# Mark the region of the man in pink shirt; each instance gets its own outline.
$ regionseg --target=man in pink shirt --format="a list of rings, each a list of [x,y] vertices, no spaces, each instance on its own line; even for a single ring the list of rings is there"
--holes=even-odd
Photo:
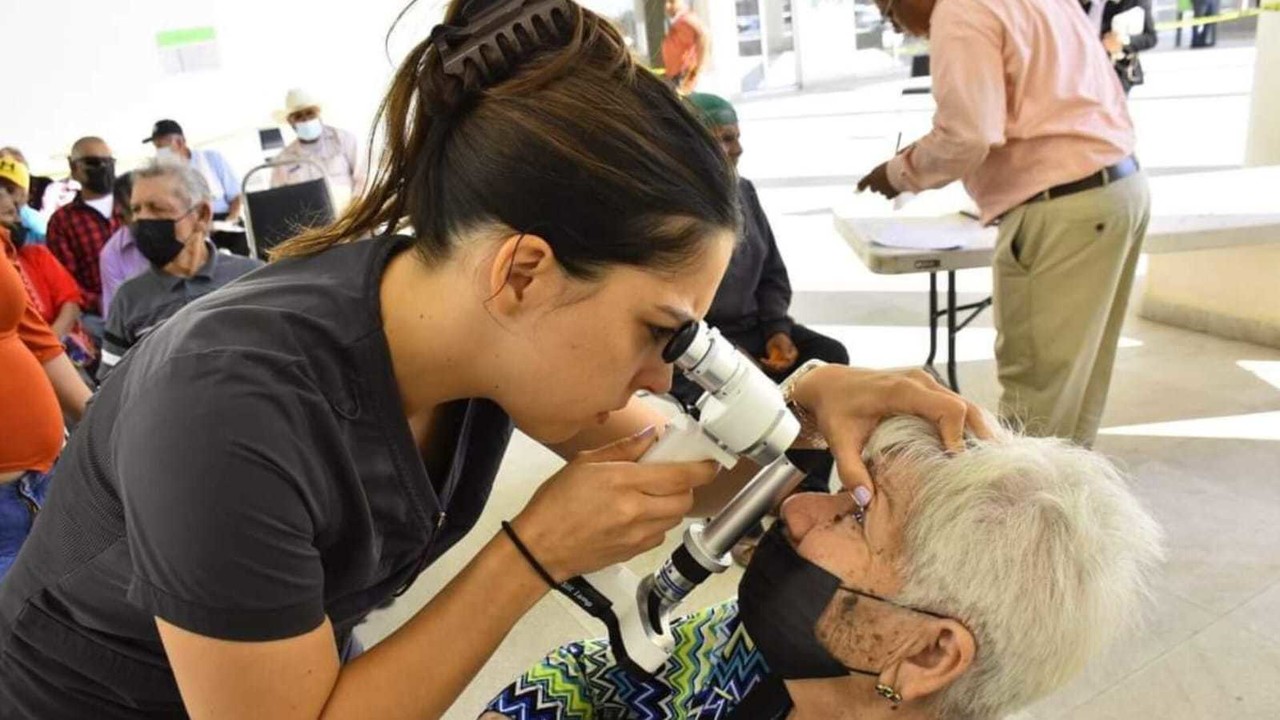
[[[868,174],[858,185],[890,197],[940,187],[960,178],[977,203],[984,223],[1000,222],[994,269],[997,365],[1002,388],[1001,413],[1024,424],[1029,432],[1066,437],[1086,446],[1094,441],[1104,407],[1119,336],[1150,211],[1148,184],[1133,155],[1135,137],[1124,94],[1107,55],[1077,0],[878,0],[882,14],[901,31],[929,38],[936,110],[932,132]]]

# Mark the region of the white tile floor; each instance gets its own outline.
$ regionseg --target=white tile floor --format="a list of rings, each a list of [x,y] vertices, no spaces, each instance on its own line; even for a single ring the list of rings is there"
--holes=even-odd
[[[1018,715],[1019,720],[1280,718],[1280,350],[1223,340],[1130,317],[1098,448],[1131,471],[1136,489],[1166,527],[1169,555],[1145,630],[1116,646],[1065,689]],[[926,126],[929,108],[916,99],[907,111],[890,87],[875,86],[857,90],[782,96],[743,104],[744,174],[756,180],[792,273],[797,318],[838,336],[847,344],[856,364],[879,367],[914,366],[925,356],[925,277],[874,277],[835,236],[826,209],[848,189],[853,179],[891,151],[898,129]],[[1147,168],[1237,165],[1242,151],[1253,52],[1246,48],[1194,53],[1153,54],[1147,64],[1150,84],[1134,93],[1133,108]],[[360,631],[367,644],[381,639],[422,606],[557,466],[556,458],[524,438],[516,437],[490,503],[475,531],[426,573],[395,606],[374,616]],[[602,634],[590,619],[556,596],[547,596],[514,631],[446,717],[471,719],[495,691],[550,649],[567,641]],[[989,407],[997,396],[989,317],[960,337],[961,385],[966,394]],[[733,594],[738,575],[732,571],[700,588],[690,603],[697,607]],[[990,290],[989,275],[981,270],[960,275],[960,292],[976,297]],[[679,538],[674,533],[667,547],[631,562],[637,571],[653,570]],[[1194,148],[1182,142],[1196,126]]]

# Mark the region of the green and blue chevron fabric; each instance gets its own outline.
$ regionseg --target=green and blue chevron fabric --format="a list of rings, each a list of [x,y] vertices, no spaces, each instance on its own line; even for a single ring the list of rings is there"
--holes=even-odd
[[[675,650],[654,680],[638,681],[616,665],[607,640],[588,640],[571,643],[552,652],[493,699],[487,709],[517,720],[724,720],[770,671],[740,623],[735,599],[678,619],[672,627],[676,642]]]

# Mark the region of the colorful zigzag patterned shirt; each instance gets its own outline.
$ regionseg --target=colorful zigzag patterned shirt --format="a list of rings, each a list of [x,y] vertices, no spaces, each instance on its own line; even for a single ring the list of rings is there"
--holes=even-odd
[[[770,681],[769,668],[739,622],[737,600],[732,600],[674,621],[672,628],[676,643],[674,652],[654,679],[639,682],[616,664],[607,640],[587,640],[558,648],[501,692],[486,709],[519,720],[727,720],[752,690]]]

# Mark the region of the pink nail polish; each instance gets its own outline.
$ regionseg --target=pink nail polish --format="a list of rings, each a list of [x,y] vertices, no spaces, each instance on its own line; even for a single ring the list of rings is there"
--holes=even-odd
[[[858,486],[853,492],[854,499],[861,506],[866,507],[870,502],[872,498],[871,492],[865,486]]]

